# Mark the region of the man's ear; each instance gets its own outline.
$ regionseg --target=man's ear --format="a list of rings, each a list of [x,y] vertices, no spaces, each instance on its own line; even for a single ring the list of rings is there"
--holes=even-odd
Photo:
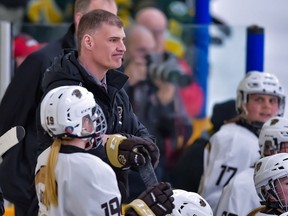
[[[84,45],[86,49],[91,50],[93,45],[93,39],[89,34],[85,34],[83,38]]]

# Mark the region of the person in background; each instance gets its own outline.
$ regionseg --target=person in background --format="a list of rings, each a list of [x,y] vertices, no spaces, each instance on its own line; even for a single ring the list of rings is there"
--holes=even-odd
[[[6,91],[2,99],[0,106],[0,121],[6,123],[0,125],[0,133],[4,133],[14,125],[22,125],[26,131],[26,136],[19,144],[11,149],[3,155],[3,161],[0,165],[0,176],[1,174],[0,185],[7,200],[14,203],[16,216],[27,215],[37,215],[37,199],[33,182],[33,174],[35,167],[38,147],[37,142],[36,117],[35,113],[43,95],[43,92],[41,88],[43,76],[46,70],[52,63],[55,57],[61,54],[64,49],[73,49],[77,48],[76,35],[78,28],[79,21],[84,14],[94,9],[101,8],[116,14],[117,12],[117,6],[113,0],[76,0],[74,6],[74,21],[70,26],[66,34],[61,38],[45,45],[45,47],[33,53],[27,57],[17,70]]]
[[[176,85],[168,81],[156,79],[150,74],[152,69],[148,58],[156,53],[156,44],[152,32],[144,26],[137,24],[129,26],[126,30],[126,37],[125,44],[127,49],[124,58],[123,67],[124,65],[124,73],[129,76],[128,82],[125,87],[125,89],[128,94],[134,111],[141,122],[146,126],[150,133],[156,136],[156,143],[160,150],[160,161],[158,166],[156,169],[156,175],[161,180],[170,180],[171,167],[173,164],[171,154],[175,152],[181,148],[181,145],[188,140],[192,132],[192,126],[178,93],[177,88],[167,88],[164,86]],[[132,198],[138,195],[144,187],[133,183],[131,186],[135,190],[130,190],[136,192]],[[159,68],[165,68],[166,64],[165,62],[159,64]]]
[[[261,200],[262,206],[249,213],[248,216],[253,216],[276,215],[281,215],[286,212],[287,213],[283,215],[287,215],[288,209],[288,171],[288,153],[280,153],[273,155],[262,158],[256,163],[254,171],[254,182],[257,193]]]
[[[166,53],[172,55],[176,58],[179,65],[182,70],[182,74],[186,74],[183,82],[180,86],[179,90],[180,97],[189,116],[191,121],[200,114],[203,104],[203,91],[198,82],[195,78],[192,70],[190,66],[185,58],[185,50],[180,51],[179,47],[175,48],[173,46],[169,47],[170,42],[169,40],[168,21],[166,16],[162,11],[155,7],[147,6],[140,9],[135,15],[135,19],[136,23],[144,26],[152,32],[156,42],[156,53]],[[165,85],[165,91],[168,90],[167,92],[173,92],[173,86],[169,86]],[[166,97],[169,98],[168,94]]]
[[[61,86],[50,91],[46,94],[41,103],[40,113],[41,117],[41,125],[50,136],[54,138],[52,145],[39,155],[35,172],[35,182],[37,194],[39,202],[39,215],[116,215],[120,215],[121,211],[121,195],[118,186],[116,176],[112,168],[98,157],[89,153],[88,149],[97,148],[101,145],[107,145],[104,138],[107,128],[107,123],[103,111],[95,101],[93,94],[83,87],[79,86]],[[168,183],[160,182],[141,194],[138,199],[127,205],[125,215],[149,215],[156,215],[163,216],[171,213],[174,206],[173,204],[172,189]],[[154,196],[152,203],[150,196]]]
[[[138,11],[135,16],[135,21],[136,23],[144,26],[149,29],[152,33],[156,42],[156,46],[155,51],[159,53],[165,51],[165,34],[167,30],[167,19],[165,14],[160,10],[156,8],[152,7],[144,7],[144,8]]]
[[[258,137],[263,124],[269,119],[276,116],[283,116],[285,107],[285,100],[284,89],[275,75],[266,72],[250,71],[240,82],[237,89],[236,109],[239,114],[237,117],[221,127],[219,131],[210,138],[209,143],[204,152],[204,170],[198,191],[201,196],[206,199],[214,211],[221,196],[222,190],[235,175],[255,164],[260,157],[260,151]]]
[[[158,100],[156,96],[154,95],[156,90],[152,83],[148,80],[146,55],[154,52],[156,46],[154,38],[150,30],[143,26],[136,24],[134,24],[125,29],[126,38],[125,41],[126,51],[124,55],[123,68],[124,72],[129,78],[125,86],[125,90],[129,97],[132,106],[135,113],[139,119],[148,129],[150,133],[156,136],[157,142],[160,152],[160,161],[155,171],[159,180],[163,180],[163,174],[165,153],[165,147],[163,144],[162,139],[158,137],[159,133],[157,129],[158,122],[161,116],[166,115],[159,105],[157,108],[157,113],[161,113],[161,115],[156,114],[155,111],[151,112],[151,106],[154,107]],[[129,175],[129,184],[130,192],[129,201],[134,199],[145,189],[145,185],[141,180],[141,176],[136,172],[132,171]],[[155,114],[153,118],[150,117],[153,113]],[[156,102],[151,103],[151,99]]]
[[[162,137],[165,148],[166,166],[168,170],[173,170],[176,162],[183,149],[185,148],[188,141],[192,134],[193,127],[192,126],[192,122],[190,116],[190,112],[187,108],[188,101],[184,101],[182,94],[183,89],[189,86],[192,81],[190,74],[185,70],[190,67],[183,66],[177,57],[166,49],[165,44],[167,29],[167,19],[164,13],[157,8],[149,7],[145,7],[137,12],[135,16],[135,22],[139,25],[145,26],[146,28],[150,30],[154,38],[156,46],[153,53],[149,53],[147,57],[147,74],[155,89],[156,94],[155,99],[151,99],[151,104],[158,104],[159,108],[155,109],[158,112],[165,117],[158,122],[163,122],[156,127]],[[167,139],[165,137],[172,135],[177,139],[171,142]],[[166,108],[170,106],[170,108],[166,109],[166,118],[161,111],[161,106]],[[175,129],[167,125],[173,125],[176,124]],[[153,122],[154,117],[150,116],[151,122]],[[167,77],[178,77],[177,79],[172,78],[170,79]],[[169,111],[171,116],[167,118]],[[185,120],[181,117],[185,116]],[[191,99],[188,103],[191,104]],[[147,113],[153,113],[152,111]]]
[[[186,190],[188,191],[197,192],[198,190],[202,174],[203,174],[203,153],[206,146],[209,142],[209,140],[213,134],[219,131],[220,127],[236,116],[237,114],[235,106],[235,100],[228,100],[223,102],[217,103],[213,107],[211,121],[212,125],[210,130],[202,132],[202,135],[186,148],[183,153],[180,157],[176,165],[172,175],[172,185],[177,188]]]
[[[40,49],[45,45],[41,43],[40,43],[35,39],[31,37],[31,36],[27,34],[22,33],[18,35],[14,38],[13,48],[14,46],[14,57],[16,65],[16,67],[19,67],[26,58],[28,56],[32,53]]]

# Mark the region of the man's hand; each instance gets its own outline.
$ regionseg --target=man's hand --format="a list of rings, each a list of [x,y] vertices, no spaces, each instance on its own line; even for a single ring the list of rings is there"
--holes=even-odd
[[[174,201],[172,188],[171,187],[169,183],[166,183],[162,182],[149,188],[145,191],[135,200],[126,206],[126,209],[125,216],[134,216],[138,215],[143,216],[151,215],[164,216],[171,213],[174,207],[173,201]]]
[[[159,155],[159,150],[155,143],[140,137],[133,136],[129,138],[123,136],[118,134],[109,136],[105,147],[107,155],[109,160],[112,165],[118,168],[136,168],[146,163],[144,154],[148,154],[148,155],[151,160],[153,167],[156,167],[158,164],[160,153]]]

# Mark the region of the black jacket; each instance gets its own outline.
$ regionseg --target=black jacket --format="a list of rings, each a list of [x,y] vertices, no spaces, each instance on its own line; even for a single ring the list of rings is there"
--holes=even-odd
[[[74,25],[72,25],[64,37],[54,42],[48,44],[43,48],[27,57],[17,70],[2,99],[0,106],[0,134],[2,134],[15,125],[21,125],[25,127],[26,135],[24,139],[18,144],[9,150],[3,157],[3,161],[0,166],[0,183],[5,199],[6,199],[23,208],[27,208],[31,203],[31,199],[34,188],[33,182],[34,176],[34,169],[36,161],[36,156],[37,146],[35,117],[36,109],[42,96],[41,83],[45,70],[50,66],[53,61],[54,57],[60,54],[64,48],[75,48],[74,31]]]
[[[3,194],[1,188],[0,189],[0,215],[4,215],[5,211],[4,205],[4,201]]]
[[[133,111],[128,97],[123,87],[129,77],[116,70],[109,70],[106,75],[108,93],[104,90],[96,83],[95,78],[90,75],[79,63],[77,59],[77,51],[70,51],[58,59],[52,66],[48,68],[43,80],[42,85],[44,93],[45,94],[50,90],[57,87],[65,85],[80,85],[88,89],[88,91],[92,92],[97,102],[104,112],[107,122],[108,127],[107,130],[107,134],[120,133],[129,137],[129,135],[140,136],[144,138],[153,139],[146,128],[140,123]]]
[[[50,90],[63,85],[79,85],[85,87],[88,91],[92,92],[97,103],[102,109],[105,115],[107,122],[107,134],[112,134],[119,133],[128,137],[132,135],[137,136],[154,141],[154,137],[150,135],[148,131],[139,121],[133,111],[127,94],[123,87],[126,82],[128,77],[121,72],[114,70],[109,70],[106,75],[107,91],[106,91],[97,84],[95,78],[90,75],[79,63],[77,59],[77,51],[71,51],[60,57],[54,62],[52,66],[47,69],[42,84],[44,95]],[[123,200],[125,200],[129,194],[127,178],[128,173],[114,168],[118,181],[119,187]],[[41,149],[41,151],[47,148],[52,143],[50,139],[51,139],[43,130],[40,123],[40,119],[39,108],[38,110],[38,137]],[[99,152],[103,152],[102,145],[95,150],[90,152],[99,156]],[[105,160],[105,154],[100,155],[100,157]]]

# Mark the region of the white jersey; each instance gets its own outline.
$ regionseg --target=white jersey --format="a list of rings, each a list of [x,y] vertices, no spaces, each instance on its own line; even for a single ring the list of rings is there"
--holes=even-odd
[[[260,199],[257,194],[256,189],[254,185],[253,174],[254,176],[254,168],[248,168],[235,176],[224,188],[217,206],[214,212],[214,216],[230,215],[237,216],[246,215],[254,209],[261,206]]]
[[[218,132],[213,135],[210,139],[210,150],[205,147],[204,154],[204,169],[198,193],[208,202],[213,210],[214,210],[220,198],[223,187],[227,185],[230,180],[238,173],[252,166],[260,157],[260,150],[258,142],[258,137],[253,133],[244,127],[241,126],[234,123],[228,123],[230,124],[223,125]]]
[[[55,171],[55,175],[57,183],[58,197],[58,208],[51,204],[48,211],[43,202],[43,193],[45,190],[43,174],[50,150],[50,147],[43,152],[38,157],[35,174],[35,183],[37,195],[39,202],[39,215],[53,215],[62,216],[73,215],[77,216],[81,215],[90,216],[95,216],[120,215],[121,211],[121,196],[118,187],[115,173],[110,166],[94,155],[88,153],[84,150],[76,147],[62,145],[59,155]]]

